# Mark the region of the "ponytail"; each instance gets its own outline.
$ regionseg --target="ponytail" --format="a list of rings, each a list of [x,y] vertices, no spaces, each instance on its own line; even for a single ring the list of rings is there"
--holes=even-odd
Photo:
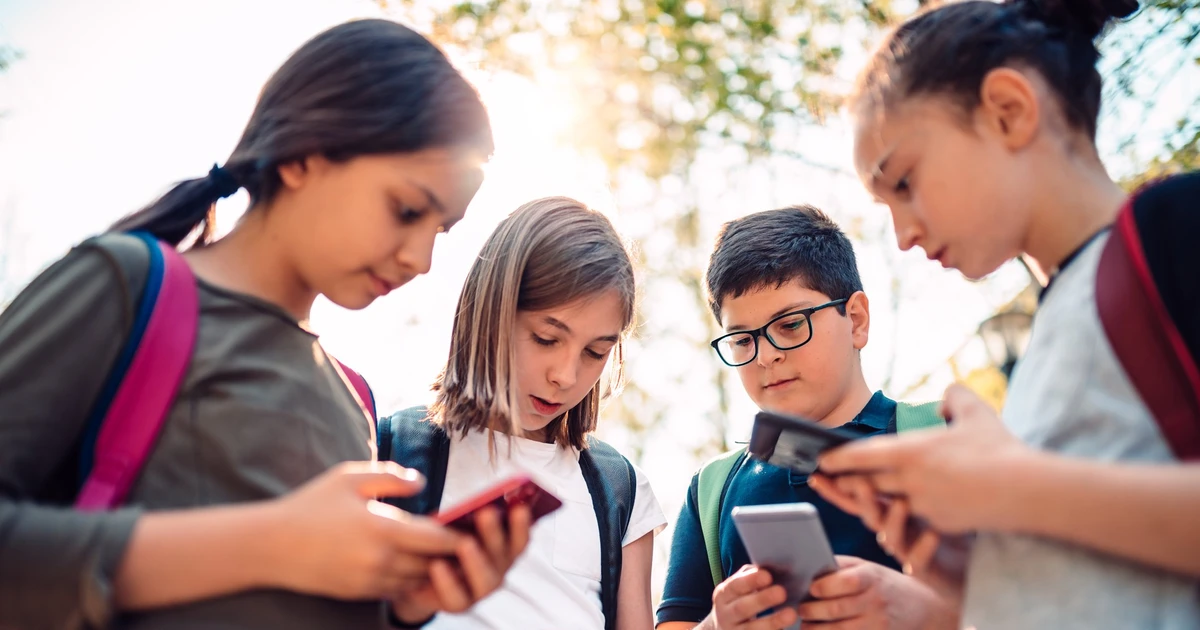
[[[213,210],[215,202],[245,188],[252,207],[269,205],[282,186],[277,166],[318,154],[334,162],[344,162],[362,155],[414,152],[435,147],[466,149],[487,157],[494,150],[489,119],[478,94],[435,45],[408,27],[387,20],[371,19],[347,22],[322,32],[297,49],[266,83],[241,137],[223,166],[214,166],[206,177],[180,182],[158,200],[112,225],[112,231],[142,230],[177,246],[198,230],[195,243],[211,243],[214,229]]]
[[[211,241],[215,227],[214,209],[216,201],[235,194],[241,187],[232,173],[215,164],[206,177],[182,181],[161,197],[142,209],[123,218],[110,227],[109,231],[118,232],[144,231],[176,247],[189,235],[200,229],[195,242],[201,245]]]

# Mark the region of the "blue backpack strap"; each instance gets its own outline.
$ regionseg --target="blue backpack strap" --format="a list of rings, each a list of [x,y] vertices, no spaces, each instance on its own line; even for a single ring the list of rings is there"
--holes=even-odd
[[[636,496],[637,480],[635,471],[630,461],[609,445],[592,436],[588,436],[588,448],[581,450],[579,461],[582,473],[591,496],[599,528],[601,547],[601,584],[600,595],[606,630],[615,630],[617,621],[617,593],[620,581],[624,537],[628,529]]]
[[[146,326],[154,309],[163,282],[165,267],[163,254],[152,237],[143,233],[134,233],[133,236],[144,242],[149,251],[150,264],[147,278],[134,312],[134,320],[115,364],[109,373],[85,426],[78,467],[78,487],[82,487],[93,469],[96,443],[104,419],[145,332]]]
[[[384,501],[413,514],[430,514],[438,510],[444,489],[450,444],[449,436],[441,427],[428,419],[428,411],[425,406],[406,409],[390,416],[379,419],[377,434],[378,457],[381,461],[388,460],[418,471],[426,477],[426,485],[419,494],[409,497],[389,497]]]

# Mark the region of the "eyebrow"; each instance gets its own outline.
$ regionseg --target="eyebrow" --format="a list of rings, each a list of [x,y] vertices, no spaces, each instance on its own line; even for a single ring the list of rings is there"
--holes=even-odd
[[[879,185],[888,163],[895,151],[894,147],[889,150],[873,169],[871,173],[871,187],[874,188]]]
[[[544,322],[552,326],[561,330],[569,335],[573,333],[569,326],[563,322],[551,316],[545,316],[543,319]],[[592,341],[610,342],[615,343],[620,339],[619,334],[613,334],[600,337]]]
[[[426,187],[421,185],[414,181],[408,180],[409,184],[421,191],[426,197],[429,204],[442,213],[446,212],[445,206],[433,192]]]
[[[768,322],[782,315],[790,312],[804,309],[816,305],[810,300],[803,300],[785,307],[777,311],[768,318]],[[725,332],[747,331],[749,327],[739,324],[732,324],[725,327]]]

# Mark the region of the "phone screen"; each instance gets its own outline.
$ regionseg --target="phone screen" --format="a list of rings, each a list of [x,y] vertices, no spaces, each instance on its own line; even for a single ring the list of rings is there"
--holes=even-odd
[[[504,522],[506,522],[509,508],[518,505],[527,505],[532,509],[533,522],[557,509],[563,505],[558,498],[527,477],[519,476],[504,481],[482,492],[452,508],[438,513],[434,518],[440,523],[452,528],[475,534],[475,514],[486,506],[491,505],[498,509]]]

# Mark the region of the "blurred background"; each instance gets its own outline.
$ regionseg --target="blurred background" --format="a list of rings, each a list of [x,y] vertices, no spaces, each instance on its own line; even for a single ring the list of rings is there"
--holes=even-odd
[[[626,387],[604,409],[600,433],[644,468],[672,522],[698,464],[746,439],[754,410],[734,374],[712,355],[707,343],[718,331],[703,297],[703,269],[720,224],[751,212],[809,202],[828,212],[853,238],[873,316],[870,343],[863,355],[868,383],[898,400],[933,400],[951,382],[964,381],[1000,406],[1008,372],[1023,349],[1038,290],[1019,261],[974,284],[897,248],[886,208],[873,203],[853,174],[848,124],[840,104],[881,30],[920,9],[923,3],[901,0],[492,0],[473,2],[369,0],[0,0],[0,307],[66,249],[163,193],[172,181],[201,175],[230,153],[266,78],[299,44],[326,27],[356,17],[391,17],[414,26],[441,44],[480,90],[492,116],[498,146],[484,185],[461,225],[439,241],[432,272],[362,312],[349,312],[319,301],[312,320],[327,348],[368,377],[384,411],[429,401],[429,385],[445,360],[454,306],[467,269],[495,224],[524,201],[547,195],[571,195],[608,214],[633,247],[639,264],[640,309],[628,356]],[[1106,96],[1098,143],[1111,173],[1128,187],[1167,172],[1200,167],[1200,0],[1152,0],[1102,41]],[[227,230],[246,207],[241,193],[218,205],[220,223]],[[656,542],[655,594],[660,591],[671,530]]]

